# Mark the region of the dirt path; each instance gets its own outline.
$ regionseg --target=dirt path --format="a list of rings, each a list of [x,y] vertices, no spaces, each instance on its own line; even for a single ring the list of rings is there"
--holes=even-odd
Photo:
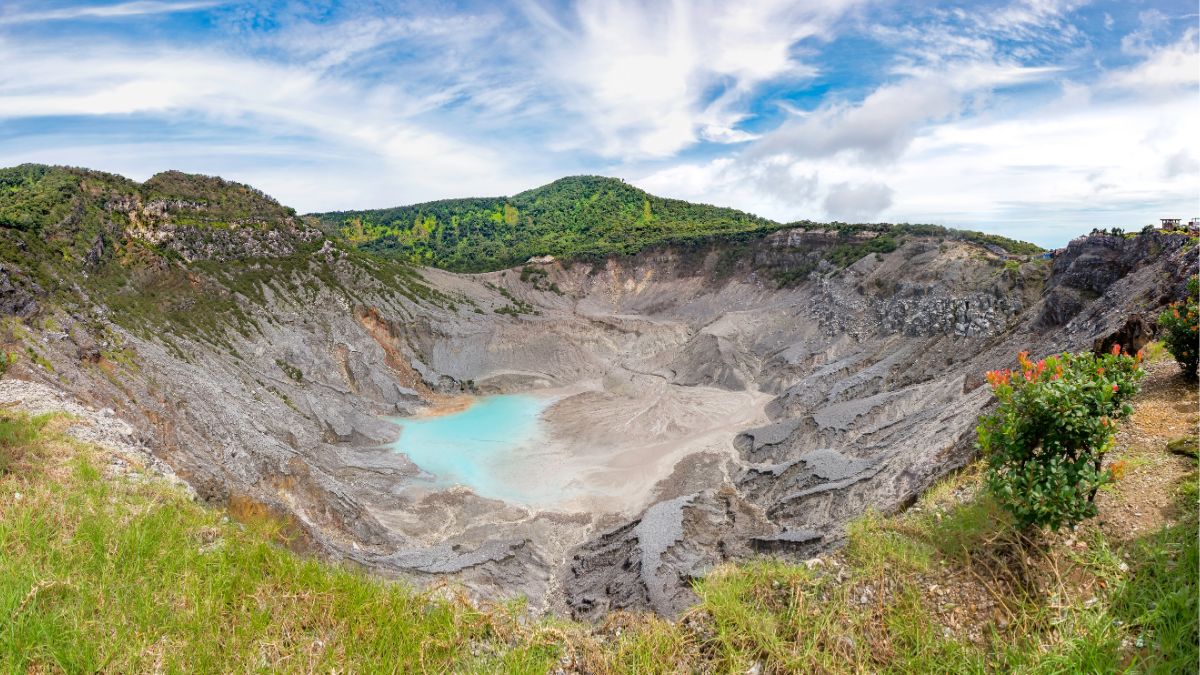
[[[1125,472],[1123,478],[1097,496],[1100,517],[1098,523],[1107,537],[1118,542],[1129,540],[1172,523],[1177,515],[1174,494],[1180,482],[1195,466],[1195,460],[1167,452],[1166,445],[1171,440],[1197,432],[1200,402],[1196,385],[1186,383],[1174,361],[1162,361],[1145,365],[1147,374],[1142,383],[1142,392],[1133,400],[1134,410],[1131,418],[1123,423],[1105,463],[1110,466],[1124,462]]]

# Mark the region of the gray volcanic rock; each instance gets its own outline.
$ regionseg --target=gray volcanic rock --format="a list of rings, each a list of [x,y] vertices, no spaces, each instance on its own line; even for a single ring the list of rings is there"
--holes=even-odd
[[[820,534],[812,530],[786,528],[778,534],[769,536],[753,537],[750,541],[753,550],[758,553],[797,556],[801,556],[806,551],[811,550],[819,544],[822,538]]]
[[[1183,251],[1186,238],[1154,231],[1127,238],[1100,233],[1072,240],[1061,254],[1054,259],[1053,274],[1048,285],[1038,326],[1044,328],[1062,326],[1084,309],[1092,300],[1105,295],[1132,271],[1153,261],[1175,258],[1179,264],[1164,266],[1162,278],[1138,280],[1135,299],[1145,303],[1147,307],[1157,307],[1171,298],[1180,297],[1188,276],[1195,271],[1196,250]]]
[[[746,430],[737,435],[734,440],[734,445],[740,453],[750,461],[759,461],[765,458],[770,449],[788,440],[804,421],[798,416],[764,426]]]
[[[564,586],[567,604],[576,617],[593,619],[617,609],[647,608],[666,616],[675,615],[696,601],[689,585],[720,563],[752,553],[751,540],[778,535],[761,512],[729,488],[674,498],[651,506],[635,521],[604,534],[580,548],[569,568]]]
[[[32,293],[13,283],[9,275],[9,271],[4,266],[0,264],[0,315],[23,317],[29,316],[37,311],[38,305]]]
[[[1016,351],[1027,349],[1040,354],[1089,348],[1095,335],[1109,334],[1131,314],[1179,296],[1188,270],[1196,269],[1196,250],[1185,251],[1182,238],[1145,235],[1134,240],[1099,237],[1074,242],[1054,265],[1051,277],[1001,270],[985,290],[962,289],[975,271],[953,262],[954,255],[930,256],[927,250],[908,259],[942,272],[896,275],[906,263],[855,265],[840,277],[823,277],[810,282],[809,318],[820,328],[796,330],[799,341],[780,340],[772,353],[760,353],[767,379],[780,393],[766,410],[775,422],[741,432],[734,441],[746,467],[732,480],[740,496],[763,510],[774,533],[750,536],[748,543],[754,551],[803,559],[839,543],[845,523],[869,506],[886,512],[907,506],[937,478],[967,462],[973,454],[975,420],[991,401],[990,392],[964,376],[1010,364]],[[570,569],[568,605],[575,616],[590,617],[605,608],[649,607],[660,612],[674,608],[665,598],[685,597],[696,560],[721,561],[739,557],[728,545],[732,527],[718,535],[703,528],[677,536],[691,544],[688,557],[675,569],[671,558],[651,548],[656,565],[651,573],[628,563],[630,551],[641,550],[636,530],[625,526],[581,546]],[[867,285],[912,299],[849,294],[847,286],[858,273],[867,273]],[[893,278],[926,277],[930,282],[920,289],[903,282],[896,289],[870,278],[892,267]],[[614,582],[613,566],[629,567],[629,573]],[[675,580],[675,591],[661,589],[663,580]],[[1044,283],[1051,289],[1043,298],[1036,297]],[[662,511],[647,511],[642,516],[665,517]],[[1103,294],[1088,301],[1080,291]],[[1091,266],[1116,266],[1092,273]],[[603,600],[598,588],[612,590]]]
[[[490,540],[471,551],[461,551],[458,546],[443,544],[425,549],[396,551],[385,556],[378,556],[367,560],[375,566],[388,567],[434,574],[446,574],[458,572],[487,563],[502,561],[513,555],[513,551],[525,543],[520,540]]]

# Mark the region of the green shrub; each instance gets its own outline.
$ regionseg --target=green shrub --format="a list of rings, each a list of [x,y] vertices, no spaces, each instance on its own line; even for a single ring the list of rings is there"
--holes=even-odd
[[[301,382],[303,379],[303,373],[299,368],[282,359],[276,359],[275,363],[289,378],[297,382]]]
[[[1193,276],[1188,283],[1188,296],[1185,302],[1174,304],[1159,316],[1159,326],[1162,332],[1164,345],[1180,365],[1186,377],[1193,381],[1198,380],[1198,350],[1200,310],[1197,305],[1198,286],[1200,286],[1200,278]]]
[[[1019,356],[1020,369],[988,372],[987,377],[1000,404],[995,413],[982,418],[978,430],[979,447],[987,456],[986,484],[1001,505],[1013,515],[1017,524],[1025,528],[1045,526],[1055,529],[1070,526],[1096,514],[1094,498],[1097,489],[1114,478],[1113,470],[1102,469],[1102,461],[1116,431],[1116,421],[1129,415],[1133,408],[1126,402],[1137,393],[1141,356],[1122,355],[1118,345],[1110,355],[1064,354],[1033,363],[1023,351]]]

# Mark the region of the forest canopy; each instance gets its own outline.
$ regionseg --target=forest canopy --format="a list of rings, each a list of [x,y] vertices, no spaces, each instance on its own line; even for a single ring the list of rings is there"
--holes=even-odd
[[[669,244],[691,246],[752,239],[780,229],[793,227],[885,230],[897,235],[907,234],[965,239],[995,246],[1017,254],[1031,254],[1042,250],[1034,245],[982,233],[954,230],[932,225],[860,225],[806,221],[784,224],[733,209],[653,196],[618,179],[595,176],[573,176],[509,197],[452,199],[386,209],[315,214],[326,231],[341,236],[361,250],[414,263],[469,273],[514,267],[535,256],[551,255],[565,259],[597,260],[610,255],[630,255],[652,247]]]
[[[363,250],[422,264],[460,271],[492,270],[517,265],[534,256],[549,255],[568,258],[631,254],[657,244],[715,235],[760,231],[765,232],[781,228],[781,224],[737,210],[656,197],[616,179],[593,176],[569,177],[510,197],[453,199],[388,209],[317,214],[326,229],[334,230]]]

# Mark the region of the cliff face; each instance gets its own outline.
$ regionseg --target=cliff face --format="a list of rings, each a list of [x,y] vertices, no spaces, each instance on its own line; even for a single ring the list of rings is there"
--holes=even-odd
[[[485,595],[527,594],[539,606],[592,617],[617,608],[650,608],[669,615],[692,601],[687,581],[720,561],[765,551],[802,558],[839,543],[845,522],[868,507],[895,510],[970,457],[975,419],[990,401],[980,373],[1009,364],[1015,353],[1085,349],[1136,313],[1180,296],[1197,254],[1180,235],[1089,236],[1053,260],[1007,260],[981,243],[913,234],[867,252],[879,233],[842,234],[801,227],[728,245],[662,248],[595,264],[547,262],[529,269],[468,275],[407,267],[352,251],[248,188],[171,174],[143,186],[87,173],[65,182],[43,217],[4,226],[0,294],[7,350],[26,354],[12,374],[55,386],[93,408],[110,408],[136,428],[135,439],[192,485],[200,498],[239,513],[271,512],[287,520],[311,549],[413,579],[452,576]],[[464,489],[433,491],[406,457],[378,447],[396,435],[384,416],[408,413],[465,392],[507,392],[549,387],[566,392],[545,418],[567,457],[666,448],[647,461],[646,482],[616,499],[570,508],[539,510],[482,498]]]

